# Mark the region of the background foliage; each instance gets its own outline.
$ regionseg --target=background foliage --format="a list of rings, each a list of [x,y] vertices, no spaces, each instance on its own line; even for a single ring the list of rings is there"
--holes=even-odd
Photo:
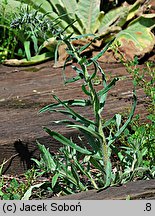
[[[57,31],[65,30],[66,34],[73,34],[74,36],[87,34],[85,35],[87,36],[73,40],[72,43],[77,46],[91,42],[90,46],[84,52],[100,50],[104,47],[105,43],[116,37],[114,43],[120,43],[119,52],[124,55],[124,59],[133,60],[136,54],[140,59],[147,53],[152,52],[155,42],[155,37],[153,33],[155,14],[149,14],[149,2],[147,1],[138,0],[132,5],[125,3],[122,5],[113,1],[114,8],[110,10],[105,9],[100,0],[90,1],[74,0],[70,2],[64,0],[44,1],[23,0],[24,4],[31,6],[31,9],[38,11],[33,13],[37,15],[41,13],[43,17],[46,16],[53,22],[58,21],[56,27]],[[66,46],[57,40],[57,34],[53,34],[49,34],[49,30],[47,27],[47,31],[44,31],[48,37],[40,37],[39,35],[35,35],[35,41],[34,38],[34,33],[29,42],[23,40],[22,43],[26,43],[27,49],[26,54],[27,60],[30,60],[30,45],[27,43],[32,43],[35,47],[35,52],[31,55],[39,55],[36,51],[38,45],[37,42],[44,38],[44,45],[41,43],[44,48],[46,47],[54,56],[54,52],[58,47],[59,57],[59,62],[56,66],[62,66],[67,56],[67,52],[65,56],[64,54]],[[5,61],[5,64],[26,64],[25,62]],[[10,0],[6,5],[6,9],[14,2],[18,3],[22,1],[19,0]],[[12,22],[14,23],[17,19],[19,23],[16,27],[18,30],[20,25],[20,15]],[[27,17],[26,25],[30,26],[30,21]],[[31,29],[31,34],[37,30]],[[26,29],[22,23],[26,36]],[[37,20],[41,23],[41,21],[38,16]],[[40,59],[44,60],[44,56],[41,57]],[[34,16],[31,17],[36,20]],[[37,58],[35,58],[36,62]]]

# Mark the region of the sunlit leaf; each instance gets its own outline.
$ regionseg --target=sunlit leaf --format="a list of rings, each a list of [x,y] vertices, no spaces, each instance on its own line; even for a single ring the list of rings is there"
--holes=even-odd
[[[135,56],[142,57],[147,53],[150,52],[153,48],[155,44],[155,37],[153,33],[151,31],[152,29],[155,25],[155,14],[149,15],[147,15],[147,14],[142,16],[137,18],[137,19],[130,23],[127,29],[123,30],[117,34],[115,43],[117,41],[118,41],[120,45],[118,48],[119,52],[123,54],[125,58],[129,60],[133,60]]]
[[[25,193],[23,197],[22,196],[21,200],[29,200],[32,194],[33,190],[33,189],[38,188],[39,188],[44,184],[46,183],[44,182],[42,183],[41,183],[31,186],[30,187]]]
[[[28,66],[36,64],[43,63],[43,62],[48,60],[54,57],[54,54],[52,52],[49,52],[45,53],[31,57],[32,58],[28,61],[27,59],[20,59],[22,60],[14,59],[9,59],[4,61],[3,63],[4,65],[19,66]]]
[[[82,1],[84,0],[79,0],[78,4],[78,8],[77,13],[78,16],[82,21],[84,28],[84,32],[82,33],[94,33],[93,31],[94,23],[96,23],[96,15],[98,15],[100,11],[100,0],[88,0]]]
[[[92,61],[96,61],[106,52],[109,47],[113,42],[115,40],[111,40],[111,41],[107,43],[103,49],[95,56],[91,58]]]
[[[49,172],[50,170],[50,172],[56,169],[56,165],[54,159],[53,159],[51,154],[48,149],[46,149],[44,145],[41,145],[38,141],[37,143],[39,151],[40,150],[42,158],[43,158],[44,162],[46,165],[48,169]]]
[[[89,101],[77,99],[72,99],[74,100],[66,100],[62,102],[69,106],[85,106],[89,105]],[[63,107],[63,105],[60,101],[59,103],[54,103],[46,106],[42,108],[39,112],[40,113],[47,112],[45,111],[50,111],[56,108]]]
[[[120,6],[122,7],[115,8],[111,10],[107,13],[105,14],[99,27],[99,31],[98,29],[99,34],[103,34],[103,32],[106,32],[109,28],[109,31],[111,27],[112,29],[112,26],[123,26],[126,21],[128,14],[128,7],[126,7]]]
[[[116,114],[116,122],[118,132],[121,124],[121,115],[120,114]]]
[[[71,115],[75,117],[78,121],[82,121],[84,124],[89,126],[90,125],[95,125],[94,121],[92,121],[84,117],[76,112],[72,109],[67,104],[60,100],[57,96],[52,96],[67,109],[65,110],[69,110],[67,111],[70,112]]]
[[[27,60],[30,61],[31,59],[30,45],[30,41],[25,41],[24,43],[24,47]]]
[[[59,177],[59,173],[56,173],[52,178],[52,188],[54,188],[57,182]]]

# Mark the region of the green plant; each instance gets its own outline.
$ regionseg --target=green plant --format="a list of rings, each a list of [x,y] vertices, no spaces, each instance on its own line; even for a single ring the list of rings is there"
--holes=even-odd
[[[152,62],[146,62],[145,64],[146,66],[142,69],[141,70],[138,66],[138,62],[139,63],[137,58],[135,57],[134,61],[130,61],[126,63],[122,63],[125,65],[128,72],[133,75],[134,84],[140,86],[144,91],[148,98],[149,96],[152,108],[152,112],[154,112],[155,106],[155,74],[154,63]]]
[[[21,8],[20,12],[16,15],[14,15],[15,17],[11,22],[10,26],[11,28],[16,30],[16,38],[21,44],[24,48],[24,52],[27,59],[29,61],[31,60],[31,56],[33,56],[37,55],[41,52],[44,47],[44,42],[50,37],[51,37],[56,34],[59,30],[55,29],[57,24],[54,20],[53,22],[46,17],[48,16],[39,13],[38,10],[34,11],[28,6],[26,8]],[[53,55],[54,50],[49,50],[51,51],[51,55]],[[17,51],[19,52],[21,50],[22,53],[22,49],[21,49]]]
[[[111,119],[105,122],[102,117],[102,113],[105,104],[108,91],[114,86],[118,79],[114,78],[109,84],[107,84],[105,75],[97,60],[109,47],[112,42],[105,47],[98,55],[88,60],[87,61],[86,57],[81,55],[81,52],[89,46],[89,44],[85,45],[78,50],[73,46],[71,42],[74,38],[60,35],[59,39],[66,43],[70,57],[66,60],[68,61],[72,58],[76,59],[79,67],[73,65],[72,68],[77,72],[77,76],[65,81],[66,84],[74,82],[78,80],[83,80],[82,90],[88,98],[80,100],[75,99],[66,101],[61,101],[57,96],[53,96],[57,102],[47,106],[40,110],[40,113],[47,111],[54,112],[59,112],[73,119],[74,120],[66,120],[57,121],[58,124],[67,124],[67,127],[76,129],[83,134],[86,145],[84,145],[81,136],[79,138],[80,142],[77,144],[73,141],[54,131],[52,131],[48,128],[43,128],[47,133],[65,146],[60,151],[61,153],[53,157],[45,147],[38,144],[42,157],[41,163],[35,160],[39,167],[46,171],[53,173],[52,184],[52,188],[58,183],[62,182],[65,183],[65,190],[70,191],[72,185],[72,190],[77,191],[85,190],[89,188],[97,188],[106,187],[117,182],[118,178],[117,174],[113,172],[113,165],[111,161],[111,152],[118,154],[118,149],[114,144],[116,140],[122,133],[131,121],[136,105],[136,99],[135,92],[133,95],[134,101],[132,109],[126,122],[123,125],[122,121],[121,114],[117,114]],[[91,105],[94,117],[94,121],[83,116],[72,109],[71,106],[79,106],[83,107]],[[97,92],[93,83],[93,79],[97,76],[98,72],[100,74],[102,81],[103,88]],[[112,123],[116,125],[117,131],[114,133],[111,129],[108,134],[105,134],[105,129]],[[94,72],[89,71],[89,66],[93,66]],[[83,184],[83,180],[85,177],[88,181]]]
[[[13,16],[12,14],[8,12],[6,8],[7,8],[8,2],[9,1],[2,1],[0,4],[0,36],[1,34],[0,41],[0,62],[1,62],[7,58],[13,58],[13,54],[15,49],[16,44],[16,40],[15,40],[13,31],[10,28],[10,23]]]
[[[0,50],[1,62],[7,58],[17,58],[23,60],[19,60],[20,64],[30,64],[30,62],[34,63],[42,61],[50,58],[54,56],[54,50],[55,48],[53,43],[53,52],[50,48],[50,52],[45,48],[44,43],[48,38],[53,37],[56,33],[60,31],[57,26],[58,20],[54,20],[52,21],[47,18],[46,14],[43,15],[36,10],[34,11],[30,6],[23,4],[17,4],[17,8],[15,12],[9,11],[9,7],[15,2],[13,1],[5,1],[1,3],[0,11],[1,11],[0,17],[1,19],[0,31],[1,33],[0,46]],[[18,61],[16,60],[12,60],[12,64]],[[8,61],[6,60],[5,63]]]
[[[40,173],[36,173],[38,172],[33,168],[26,172],[22,178],[9,176],[5,175],[7,176],[2,175],[2,172],[1,172],[0,177],[0,199],[3,200],[28,200],[33,194],[33,189],[41,187],[44,183],[44,182],[36,184],[37,177],[41,174]],[[5,162],[5,160],[1,166],[1,170],[2,171]]]
[[[52,180],[50,186],[48,183],[48,187],[52,187],[51,188],[54,193],[61,194],[66,194],[73,193],[81,191],[92,188],[94,188],[98,189],[99,184],[100,186],[102,181],[103,184],[102,176],[103,178],[102,173],[98,173],[97,170],[92,171],[91,166],[89,160],[89,156],[85,155],[83,155],[75,149],[68,146],[61,147],[56,155],[52,156],[51,155],[48,148],[46,150],[45,146],[38,143],[38,147],[41,153],[41,160],[39,161],[35,159],[32,160],[36,162],[36,164],[40,171],[44,174],[52,174]],[[99,175],[97,179],[96,177],[97,173]],[[99,168],[99,163],[98,166]]]
[[[148,108],[149,112],[154,113],[155,107],[155,67],[155,63],[150,61],[146,61],[144,67],[142,68],[140,68],[139,64],[139,60],[137,56],[135,56],[133,60],[127,60],[125,59],[123,54],[119,52],[120,43],[116,43],[112,45],[111,48],[113,50],[115,57],[116,55],[118,59],[125,67],[127,72],[131,74],[133,78],[133,84],[142,88],[144,91],[146,95],[149,100],[148,102],[146,101],[148,104]]]
[[[148,116],[148,118],[151,122],[152,123],[144,123],[141,125],[135,125],[132,129],[135,131],[131,134],[130,132],[127,128],[125,133],[124,136],[127,140],[125,144],[126,145],[120,146],[120,150],[123,156],[120,157],[120,161],[122,169],[124,172],[123,174],[120,170],[120,176],[122,175],[123,182],[124,181],[131,181],[134,179],[147,179],[154,178],[155,176],[155,150],[154,146],[155,140],[155,116],[152,114]]]
[[[150,123],[143,123],[137,122],[138,119],[131,122],[130,127],[125,130],[123,135],[120,140],[122,145],[120,147],[121,156],[119,157],[121,166],[121,170],[119,175],[122,176],[123,181],[129,180],[130,181],[136,178],[139,179],[145,178],[144,179],[154,178],[155,163],[154,158],[155,151],[154,147],[155,139],[154,133],[155,129],[154,122],[155,115],[154,111],[155,105],[155,89],[154,84],[155,80],[154,62],[146,62],[144,67],[142,69],[139,65],[138,57],[135,57],[133,61],[129,61],[125,62],[124,55],[120,54],[118,47],[121,45],[118,43],[114,44],[112,48],[116,56],[118,56],[120,61],[125,66],[127,71],[132,75],[133,79],[133,83],[135,86],[139,86],[145,91],[146,97],[145,103],[147,104],[147,108],[150,114],[148,115],[146,121]],[[122,169],[124,172],[123,174]]]
[[[1,196],[3,200],[17,200],[15,199],[19,200],[21,196],[20,193],[24,193],[23,192],[25,186],[24,182],[23,184],[19,184],[17,180],[16,179],[12,179],[9,183],[9,186],[8,187],[4,189],[4,185],[3,185],[1,193]]]
[[[119,42],[120,44],[119,52],[124,54],[127,59],[133,59],[135,55],[142,57],[153,49],[155,40],[154,35],[152,31],[154,28],[154,14],[146,14],[147,2],[145,1],[138,0],[132,5],[123,5],[107,12],[101,11],[100,8],[101,0],[85,0],[87,1],[79,0],[74,0],[71,2],[64,0],[50,0],[42,2],[41,0],[37,1],[31,0],[24,0],[25,3],[32,5],[32,7],[44,14],[46,14],[52,20],[60,18],[59,27],[62,29],[66,29],[66,34],[74,33],[74,36],[87,34],[85,38],[78,38],[78,41],[75,40],[71,42],[77,46],[86,44],[92,41],[91,45],[84,51],[90,51],[99,50],[104,47],[105,43],[115,38],[115,42]],[[62,66],[62,61],[61,57],[62,53],[64,54],[65,50],[61,51],[62,49],[62,44],[58,44],[59,48],[59,64],[56,66]],[[54,37],[45,45],[52,47],[56,42],[58,38]]]

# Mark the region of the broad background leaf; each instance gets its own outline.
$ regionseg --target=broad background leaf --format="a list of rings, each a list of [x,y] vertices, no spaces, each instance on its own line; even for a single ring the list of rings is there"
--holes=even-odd
[[[123,53],[127,59],[131,59],[131,60],[135,57],[133,56],[138,56],[143,57],[144,55],[152,50],[155,44],[155,37],[151,30],[155,25],[155,14],[151,14],[153,15],[144,15],[138,18],[129,24],[128,28],[119,32],[116,37],[116,41],[114,42],[118,41],[120,44],[119,51]]]
[[[79,0],[78,5],[78,14],[77,14],[80,19],[81,19],[84,26],[85,32],[82,33],[94,33],[92,29],[94,28],[94,23],[96,23],[97,17],[100,12],[100,0],[88,0],[82,1],[84,0]]]
[[[103,18],[98,31],[99,34],[104,34],[102,33],[108,30],[106,29],[110,29],[108,28],[114,25],[121,26],[126,22],[126,21],[128,13],[128,7],[118,7],[120,8],[116,8],[112,10],[105,14],[105,16]]]

